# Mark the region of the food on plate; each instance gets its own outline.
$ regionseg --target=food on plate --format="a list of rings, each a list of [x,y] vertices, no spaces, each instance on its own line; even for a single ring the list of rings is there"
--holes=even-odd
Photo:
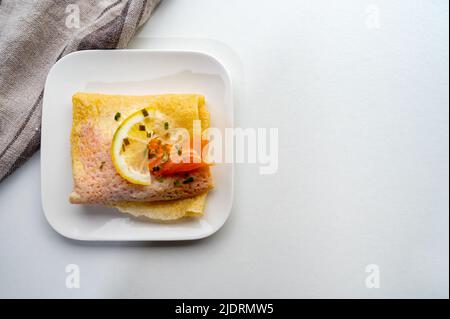
[[[194,122],[201,123],[201,131],[209,127],[209,113],[206,107],[204,96],[196,94],[174,94],[139,96],[95,94],[91,93],[75,93],[73,97],[73,120],[71,136],[71,147],[74,188],[69,201],[74,204],[97,204],[116,207],[121,211],[137,217],[146,217],[159,220],[170,220],[186,217],[203,215],[207,192],[213,188],[210,166],[202,157],[202,149],[207,143],[194,129]],[[197,140],[200,148],[192,144]]]

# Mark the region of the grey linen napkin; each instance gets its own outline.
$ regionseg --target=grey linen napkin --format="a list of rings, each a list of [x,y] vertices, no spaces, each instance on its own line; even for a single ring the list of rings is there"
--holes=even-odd
[[[47,0],[0,0],[0,183],[39,149],[42,100],[45,79],[52,65],[63,56],[73,51],[89,49],[110,49],[126,47],[138,28],[148,19],[160,0]]]

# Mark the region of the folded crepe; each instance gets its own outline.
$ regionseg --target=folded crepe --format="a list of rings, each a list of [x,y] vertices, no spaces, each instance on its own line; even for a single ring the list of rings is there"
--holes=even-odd
[[[73,121],[71,137],[71,145],[73,180],[74,186],[70,198],[70,202],[76,204],[97,204],[115,207],[124,212],[137,216],[142,216],[154,219],[166,220],[177,219],[182,217],[202,215],[207,192],[213,187],[209,166],[188,173],[194,182],[188,183],[176,183],[177,176],[167,176],[163,179],[153,181],[151,185],[140,185],[129,182],[119,175],[111,158],[111,146],[114,135],[122,120],[139,110],[146,108],[154,109],[161,113],[173,123],[176,127],[185,128],[192,136],[194,120],[199,120],[203,129],[209,128],[209,114],[206,108],[204,96],[194,94],[173,94],[146,96],[111,95],[87,93],[77,93],[72,97],[73,107]],[[116,115],[120,112],[120,120]]]

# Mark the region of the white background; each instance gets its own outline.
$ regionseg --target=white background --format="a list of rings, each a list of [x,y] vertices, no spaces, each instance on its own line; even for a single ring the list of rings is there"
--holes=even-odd
[[[449,297],[449,147],[449,52],[448,31],[449,5],[447,0],[401,1],[317,1],[165,0],[140,33],[140,37],[170,37],[211,38],[228,44],[240,56],[245,74],[245,102],[235,112],[235,125],[241,127],[278,127],[280,134],[279,171],[273,176],[259,176],[257,166],[240,164],[236,168],[233,214],[220,232],[205,240],[180,243],[123,243],[109,244],[71,241],[56,234],[45,220],[40,201],[40,160],[38,154],[0,185],[0,297],[147,297],[151,298],[206,297],[304,297]],[[81,272],[81,288],[68,290],[65,285],[65,266],[72,263],[79,265]],[[380,289],[368,289],[365,285],[367,264],[377,264],[380,270]]]

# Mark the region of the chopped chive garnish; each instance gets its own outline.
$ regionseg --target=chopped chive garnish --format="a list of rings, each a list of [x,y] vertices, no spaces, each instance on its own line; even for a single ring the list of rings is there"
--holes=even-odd
[[[123,141],[126,146],[127,146],[131,143],[130,142],[128,138],[124,138]]]
[[[193,177],[189,177],[183,181],[183,184],[187,184],[193,182],[194,180],[194,178]]]
[[[164,125],[165,130],[168,130],[169,128],[169,123],[167,122],[165,122]]]
[[[142,109],[142,115],[143,113],[144,117],[147,117],[149,114],[147,110],[146,109]]]
[[[146,131],[146,129],[145,125],[141,125],[143,124],[139,125],[139,130],[142,131]]]
[[[118,121],[120,119],[121,115],[121,113],[119,112],[117,112],[114,117],[115,121]]]
[[[175,180],[174,182],[174,186],[180,186],[180,181],[179,180]]]
[[[156,172],[160,170],[160,167],[158,166],[154,166],[152,169],[153,172]]]
[[[101,171],[104,165],[105,165],[105,161],[102,161],[100,166],[99,168]]]
[[[166,152],[164,152],[161,160],[161,163],[164,163],[168,161],[169,159],[169,154]]]

